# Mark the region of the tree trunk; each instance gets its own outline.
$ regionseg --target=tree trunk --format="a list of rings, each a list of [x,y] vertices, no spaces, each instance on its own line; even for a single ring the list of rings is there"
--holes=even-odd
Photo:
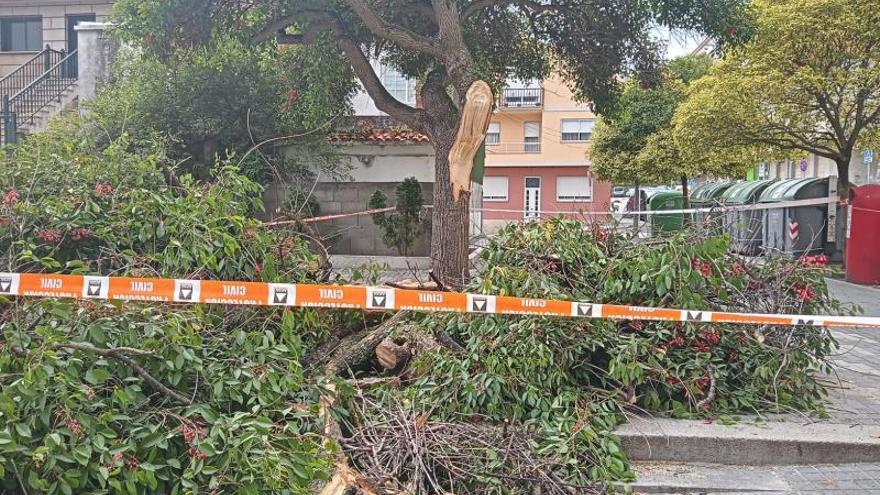
[[[689,195],[688,178],[686,175],[682,175],[680,179],[681,181],[683,198],[682,205],[682,209],[689,209]],[[683,225],[687,225],[690,224],[689,214],[683,214]]]
[[[488,84],[483,81],[475,81],[467,90],[459,121],[452,124],[441,119],[436,119],[431,133],[435,152],[435,170],[434,203],[431,258],[433,275],[447,288],[458,289],[467,283],[469,276],[468,256],[469,252],[469,229],[470,223],[469,204],[471,193],[471,175],[476,154],[484,141],[493,107],[493,94]],[[433,94],[430,99],[435,99]]]
[[[448,156],[450,145],[444,145],[435,141],[435,174],[431,247],[432,271],[435,277],[448,289],[456,289],[461,287],[468,281],[469,228],[470,218],[469,209],[470,191],[462,191],[454,199]]]
[[[838,185],[837,183],[838,196],[843,199],[848,200],[851,186],[849,175],[850,162],[851,156],[846,156],[835,160],[838,174]],[[846,237],[845,233],[848,227],[848,217],[846,209],[835,205],[838,209],[838,214],[840,230],[836,237],[842,241],[838,247],[843,256],[843,262],[845,265],[845,259]]]
[[[633,224],[633,230],[634,236],[638,237],[639,225],[639,218],[641,213],[640,188],[640,184],[639,180],[635,180],[634,185],[633,208],[635,212]]]

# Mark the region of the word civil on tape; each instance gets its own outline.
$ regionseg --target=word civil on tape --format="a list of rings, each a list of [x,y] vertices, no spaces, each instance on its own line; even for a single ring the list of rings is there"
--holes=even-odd
[[[474,294],[345,285],[326,285],[115,277],[21,273],[0,273],[0,296],[64,298],[267,306],[337,308],[371,310],[522,315],[614,319],[799,326],[844,327],[880,327],[880,318],[834,316],[743,313],[662,308]]]

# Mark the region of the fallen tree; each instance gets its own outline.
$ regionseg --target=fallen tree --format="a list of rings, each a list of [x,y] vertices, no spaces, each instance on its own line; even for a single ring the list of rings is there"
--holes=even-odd
[[[507,316],[386,314],[330,310],[174,305],[145,303],[28,299],[0,301],[0,489],[30,493],[231,491],[272,493],[481,494],[580,493],[602,490],[603,482],[631,477],[625,456],[612,432],[622,416],[635,408],[679,416],[706,417],[743,411],[820,411],[825,390],[818,376],[836,345],[828,331],[804,328]],[[184,175],[171,187],[165,181],[166,162],[160,146],[146,157],[130,152],[124,142],[98,146],[74,120],[30,139],[1,160],[0,261],[12,271],[31,271],[306,282],[324,277],[323,263],[297,231],[256,229],[256,186],[230,166],[221,166],[211,182],[199,183]],[[653,243],[639,243],[596,227],[559,219],[504,228],[483,251],[483,267],[467,290],[493,294],[699,309],[742,310],[807,314],[841,310],[825,289],[821,260],[772,257],[759,264],[727,255],[727,240],[688,232]]]

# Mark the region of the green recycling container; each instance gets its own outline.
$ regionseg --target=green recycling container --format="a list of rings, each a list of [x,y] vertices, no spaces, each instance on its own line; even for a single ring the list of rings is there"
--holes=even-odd
[[[743,206],[755,205],[764,191],[776,183],[776,180],[759,180],[741,183],[727,191],[724,200],[725,205],[729,207],[726,213],[725,229],[731,236],[731,251],[750,256],[755,254],[759,251],[763,241],[763,214],[762,210],[742,209]]]
[[[664,191],[653,194],[648,200],[648,208],[650,212],[668,210],[679,210],[683,208],[683,194],[678,191]],[[651,214],[650,221],[652,235],[657,235],[666,232],[673,232],[682,230],[684,215],[681,213],[672,213],[668,214]]]
[[[704,184],[694,189],[690,196],[690,208],[698,209],[715,208],[720,206],[721,196],[736,183],[727,181],[728,182],[716,182]],[[698,212],[693,215],[695,225],[711,227],[711,230],[716,232],[720,230],[720,226],[715,226],[720,212],[710,211]]]
[[[763,214],[763,249],[791,253],[797,255],[826,250],[826,243],[828,215],[828,204],[818,204],[819,205],[794,206],[766,209]],[[760,198],[760,203],[773,203],[824,198],[828,197],[830,180],[836,180],[836,177],[826,178],[804,178],[781,181],[765,189]]]

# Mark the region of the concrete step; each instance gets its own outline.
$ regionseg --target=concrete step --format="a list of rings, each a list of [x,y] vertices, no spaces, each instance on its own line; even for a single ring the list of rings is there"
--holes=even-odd
[[[772,495],[790,493],[790,484],[772,468],[702,464],[652,463],[633,463],[631,467],[637,478],[635,482],[618,484],[614,488],[620,492],[679,494],[751,494]]]
[[[788,466],[740,466],[693,463],[652,463],[636,462],[630,466],[636,477],[636,481],[629,483],[619,483],[613,486],[614,491],[628,493],[705,494],[719,495],[724,494],[745,494],[768,495],[797,493],[805,495],[838,494],[880,495],[880,463],[832,464]]]
[[[825,464],[876,462],[880,457],[880,425],[852,425],[821,423],[804,424],[791,422],[772,422],[759,425],[742,423],[728,426],[716,423],[707,424],[702,421],[633,417],[616,431],[629,458],[635,461],[703,463],[759,466]]]

